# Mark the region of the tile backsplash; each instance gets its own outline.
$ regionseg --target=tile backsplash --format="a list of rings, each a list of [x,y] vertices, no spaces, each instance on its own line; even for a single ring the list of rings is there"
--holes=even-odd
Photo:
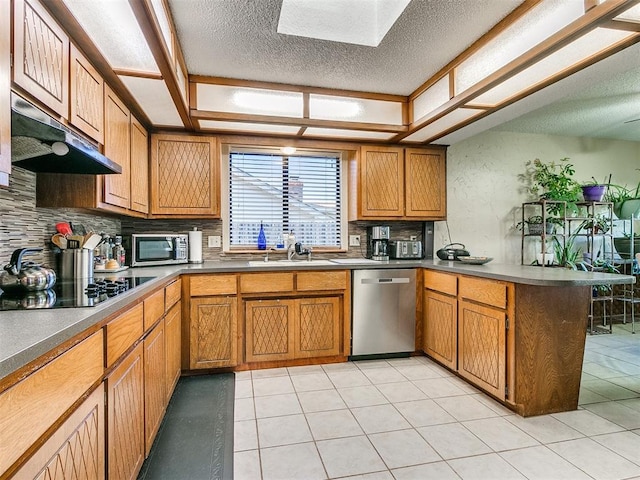
[[[36,247],[43,248],[43,252],[29,257],[38,262],[44,262],[51,266],[55,266],[55,258],[50,242],[51,236],[56,232],[55,225],[61,221],[67,221],[77,225],[81,224],[88,230],[113,234],[119,232],[121,228],[121,222],[118,218],[100,215],[85,211],[74,209],[54,209],[35,207],[36,174],[23,169],[14,167],[10,177],[10,183],[8,188],[0,188],[0,265],[3,266],[9,262],[12,253],[15,249],[25,247]]]
[[[50,242],[50,237],[55,231],[55,223],[68,220],[74,224],[82,224],[86,229],[111,234],[124,233],[186,233],[195,227],[203,232],[203,260],[231,260],[239,258],[248,259],[246,254],[227,255],[222,253],[222,248],[207,248],[207,236],[222,236],[222,222],[218,220],[208,220],[200,219],[192,220],[178,219],[148,220],[113,216],[77,209],[43,208],[35,206],[36,180],[36,173],[13,167],[9,188],[0,189],[0,265],[8,264],[12,251],[22,247],[42,247],[44,252],[33,256],[33,260],[55,266],[55,257]],[[361,235],[361,247],[352,247],[340,257],[358,257],[366,251],[366,226],[371,225],[390,224],[392,239],[406,239],[416,235],[420,240],[423,226],[422,222],[349,222],[349,235]],[[324,255],[318,254],[319,259]]]

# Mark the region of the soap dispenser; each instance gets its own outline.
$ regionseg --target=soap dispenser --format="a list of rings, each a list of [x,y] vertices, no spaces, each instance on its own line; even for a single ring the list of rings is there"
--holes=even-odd
[[[266,238],[266,236],[263,228],[263,224],[261,221],[257,244],[259,250],[266,250],[267,243]]]

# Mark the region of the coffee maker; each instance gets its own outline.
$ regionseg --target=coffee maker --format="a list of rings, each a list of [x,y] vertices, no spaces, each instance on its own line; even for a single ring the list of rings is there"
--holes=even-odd
[[[372,226],[367,228],[367,258],[380,261],[389,261],[389,250],[390,228],[389,226]]]

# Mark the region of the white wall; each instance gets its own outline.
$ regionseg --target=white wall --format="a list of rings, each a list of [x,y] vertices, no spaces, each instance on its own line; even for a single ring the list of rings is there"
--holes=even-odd
[[[521,219],[521,203],[535,199],[524,192],[517,176],[525,171],[525,162],[537,158],[546,162],[568,157],[576,169],[575,179],[580,182],[590,180],[592,175],[601,182],[612,173],[612,183],[636,185],[640,179],[640,143],[635,142],[587,138],[489,131],[450,146],[447,153],[447,199],[448,221],[452,241],[464,243],[472,255],[493,257],[496,263],[520,264],[520,232],[514,229],[514,225]],[[435,222],[435,250],[449,242],[445,222]]]

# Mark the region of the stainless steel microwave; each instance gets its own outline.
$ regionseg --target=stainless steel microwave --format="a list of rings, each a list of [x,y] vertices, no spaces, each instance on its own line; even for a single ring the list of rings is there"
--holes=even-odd
[[[126,257],[130,266],[148,266],[174,264],[188,263],[188,235],[184,234],[133,234],[123,237],[123,243],[126,253]]]

